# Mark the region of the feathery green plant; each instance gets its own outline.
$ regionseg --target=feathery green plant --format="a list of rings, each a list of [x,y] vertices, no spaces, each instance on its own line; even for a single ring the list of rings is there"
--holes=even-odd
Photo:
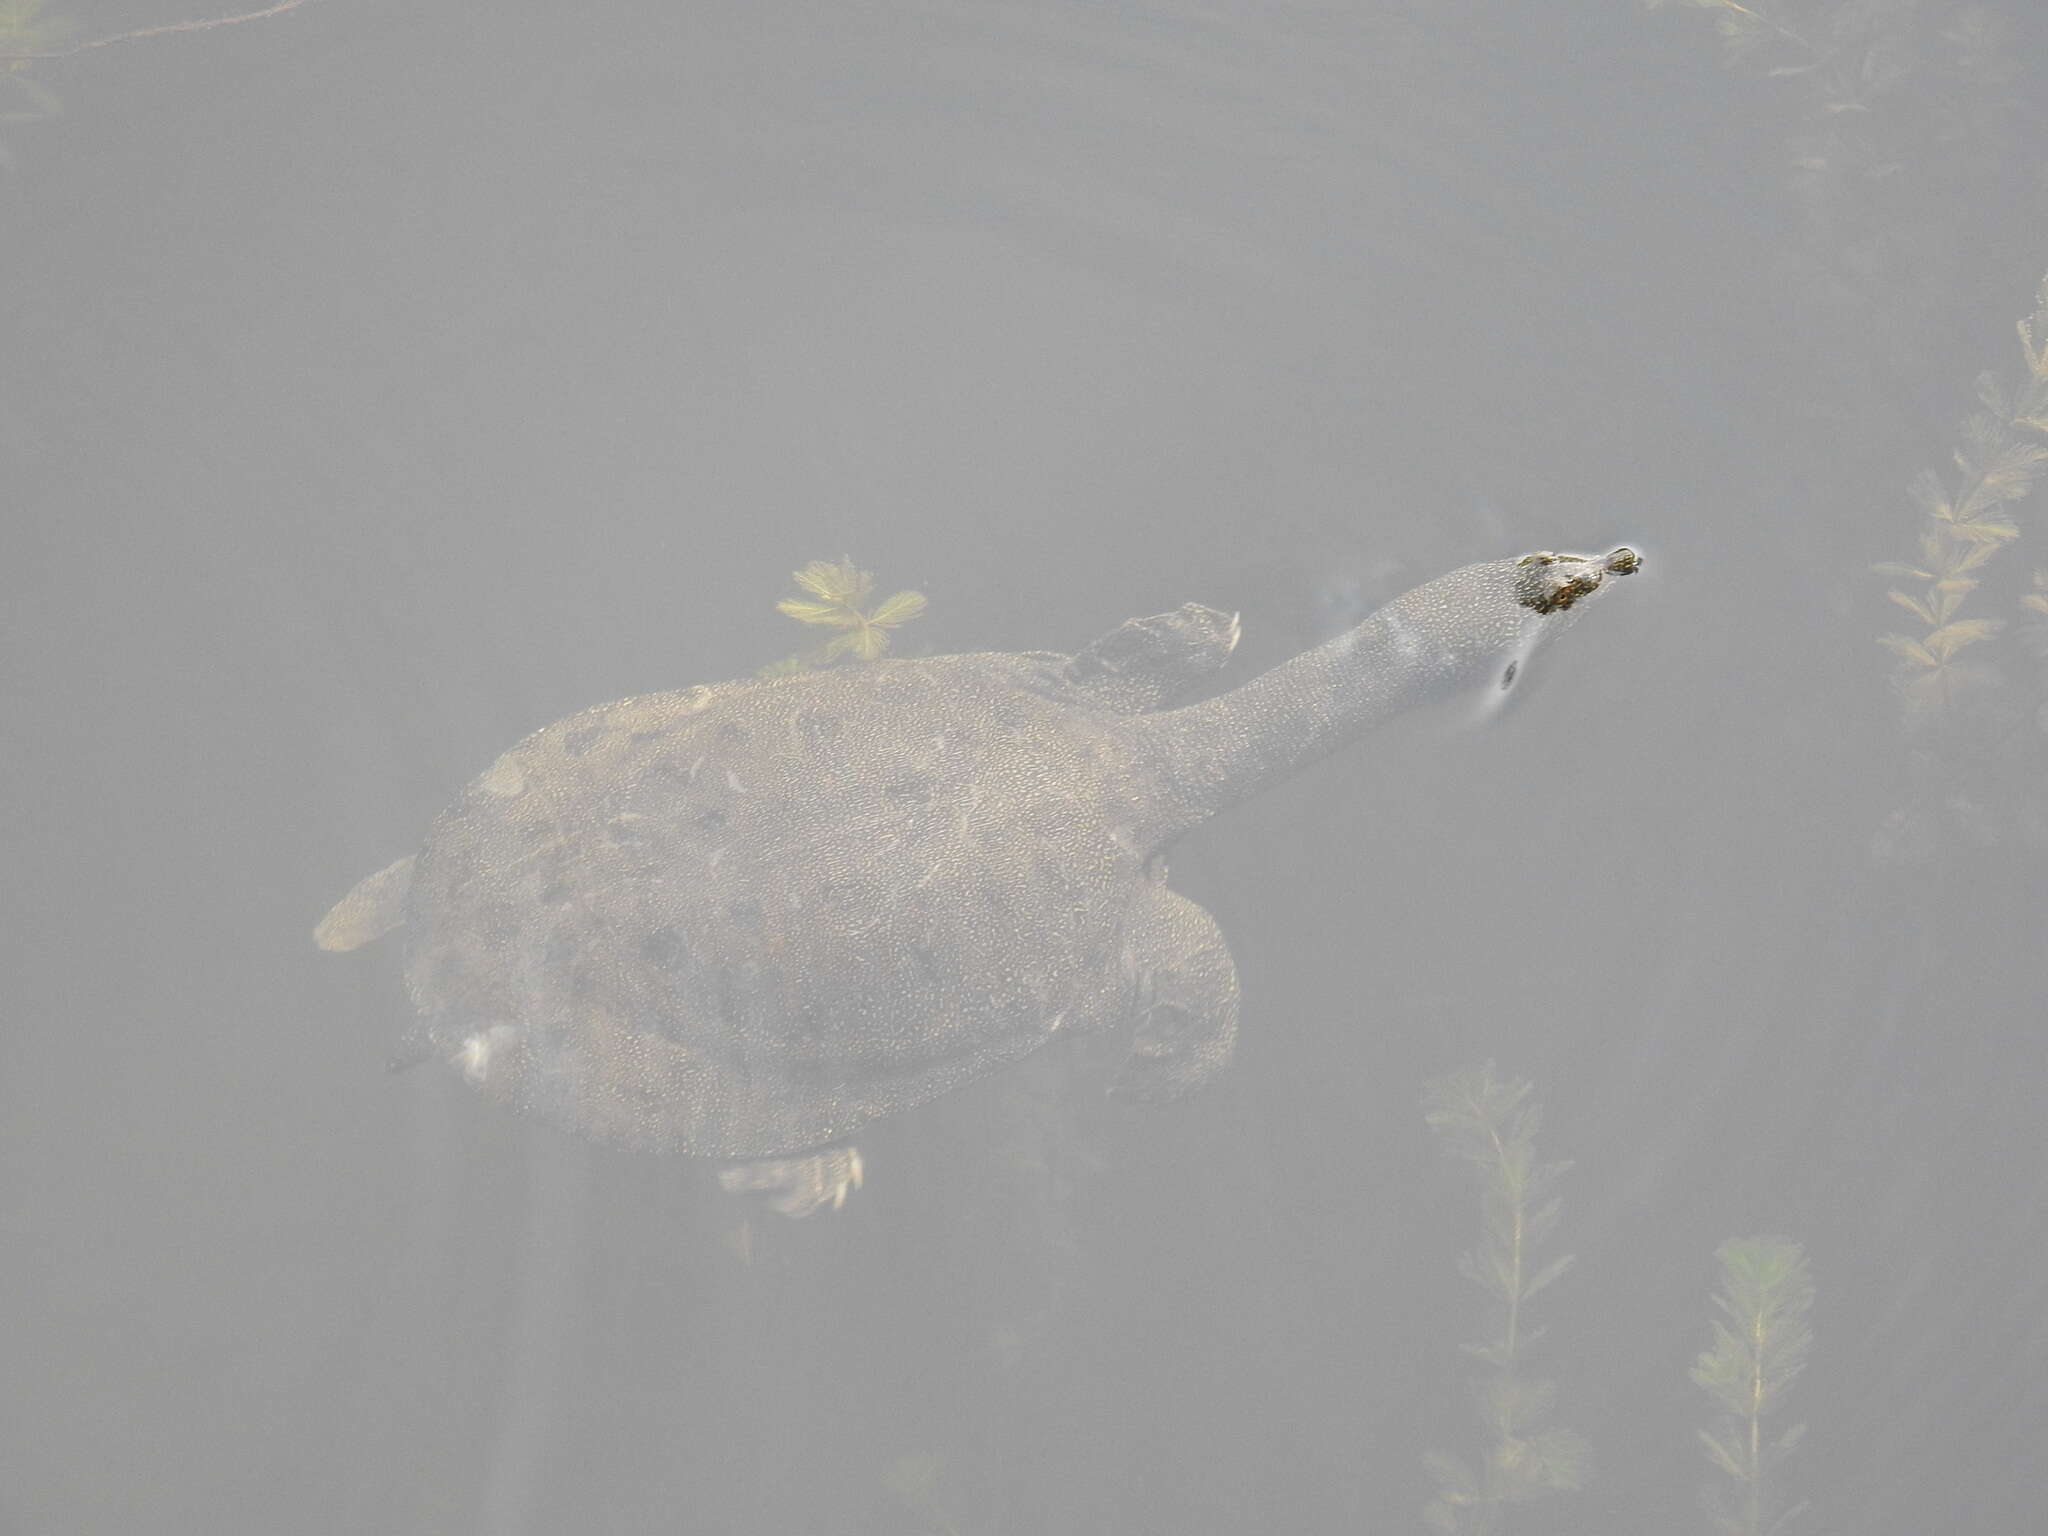
[[[1930,857],[1953,833],[1986,845],[2015,844],[2014,832],[2036,849],[2048,847],[2048,760],[2044,760],[2048,672],[2028,691],[1994,665],[1995,648],[1983,645],[2003,630],[2003,618],[1963,614],[1998,552],[2019,539],[2014,507],[2031,493],[2048,463],[2048,278],[2043,278],[2032,312],[2017,324],[2025,371],[2011,384],[1986,371],[1977,381],[1978,406],[1963,423],[1952,482],[1928,470],[1915,478],[1909,490],[1923,512],[1917,561],[1879,563],[1875,571],[1905,581],[1886,596],[1917,619],[1919,633],[1881,635],[1878,640],[1897,657],[1892,676],[1911,743],[1909,793],[1872,839],[1878,858],[1908,863]],[[2039,582],[2017,601],[2025,615],[2017,639],[2038,655],[2048,658],[2048,637],[2035,616],[2048,616],[2048,589]]]
[[[832,664],[847,656],[874,661],[887,651],[892,631],[920,615],[927,605],[922,593],[911,590],[899,591],[870,607],[864,606],[874,587],[874,574],[856,567],[847,556],[837,561],[812,561],[791,575],[804,595],[787,597],[775,604],[780,612],[802,623],[840,631],[820,646],[795,654],[760,669],[757,677],[787,676]]]
[[[1488,1335],[1465,1350],[1492,1369],[1476,1383],[1478,1419],[1492,1441],[1477,1468],[1457,1456],[1432,1452],[1424,1462],[1439,1491],[1423,1512],[1432,1529],[1457,1536],[1495,1536],[1504,1529],[1507,1506],[1582,1487],[1589,1470],[1590,1450],[1583,1438],[1568,1429],[1540,1427],[1555,1403],[1554,1385],[1522,1375],[1523,1353],[1543,1335],[1524,1316],[1528,1302],[1568,1270],[1572,1257],[1538,1258],[1555,1228],[1561,1203],[1550,1191],[1569,1163],[1539,1163],[1534,1142],[1540,1119],[1529,1081],[1495,1078],[1491,1061],[1426,1083],[1422,1101],[1425,1119],[1447,1152],[1472,1167],[1481,1195],[1481,1244],[1458,1259],[1458,1270],[1490,1296]]]
[[[1729,66],[1762,78],[1793,82],[1804,95],[1804,126],[1790,138],[1791,164],[1799,190],[1807,194],[1886,180],[1935,149],[1994,137],[2017,71],[1998,15],[1968,0],[1935,0],[1922,4],[1876,4],[1856,0],[1641,0],[1647,10],[1688,9],[1710,13]]]
[[[1917,594],[1894,587],[1885,595],[1921,622],[1923,634],[1880,636],[1880,642],[1901,658],[1896,677],[1909,725],[1933,726],[1967,694],[1996,680],[1984,665],[1957,661],[1958,653],[1998,632],[2002,619],[1957,617],[1959,608],[1980,583],[1980,569],[2020,531],[2006,509],[2028,496],[2048,459],[2048,302],[2048,277],[2043,278],[2032,315],[2017,322],[2027,373],[2011,388],[1988,370],[1977,378],[1978,408],[1963,422],[1963,443],[1953,453],[1959,476],[1952,488],[1930,469],[1915,477],[1908,490],[1925,513],[1918,563],[1883,563],[1877,572],[1926,584]]]
[[[1927,280],[1933,270],[1981,270],[1988,247],[2029,234],[2022,210],[2034,205],[2035,146],[2045,123],[2038,84],[2020,78],[2026,52],[2012,46],[1997,8],[1974,0],[1642,0],[1650,9],[1688,9],[1710,14],[1731,68],[1759,80],[1784,116],[1786,186],[1801,217],[1769,271],[1788,306],[1784,317],[1813,361],[1811,388],[1793,393],[1810,416],[1867,441],[1873,418],[1891,418],[1880,430],[1907,430],[1922,417],[1923,381],[1947,372],[1959,278],[1936,286]],[[1848,445],[1840,442],[1820,449],[1823,475]]]
[[[1804,1436],[1803,1423],[1767,1437],[1764,1425],[1804,1367],[1814,1336],[1806,1319],[1816,1294],[1801,1245],[1783,1237],[1755,1237],[1725,1241],[1716,1252],[1721,1280],[1712,1301],[1723,1315],[1713,1321],[1713,1341],[1691,1370],[1690,1376],[1722,1409],[1711,1428],[1699,1432],[1711,1463],[1735,1485],[1711,1484],[1704,1491],[1706,1505],[1720,1536],[1781,1536],[1808,1507],[1803,1501],[1782,1510],[1768,1479]]]

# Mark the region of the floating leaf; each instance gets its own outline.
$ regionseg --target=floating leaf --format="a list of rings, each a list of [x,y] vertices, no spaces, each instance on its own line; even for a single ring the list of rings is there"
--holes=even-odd
[[[1745,1475],[1732,1450],[1708,1430],[1699,1430],[1698,1434],[1706,1447],[1711,1460],[1731,1477],[1742,1480]]]
[[[1991,521],[1980,517],[1966,522],[1958,522],[1952,525],[1954,532],[1960,537],[1982,545],[1993,546],[2018,537],[2019,531],[2017,526],[2008,522]]]
[[[927,605],[926,600],[920,592],[907,590],[896,593],[885,599],[868,615],[869,623],[886,627],[894,627],[910,621],[923,613]]]
[[[801,587],[821,600],[845,606],[857,605],[872,590],[873,580],[871,573],[860,570],[847,558],[836,562],[813,561],[794,573],[792,579]]]
[[[1939,479],[1932,471],[1922,470],[1909,483],[1908,492],[1930,516],[1945,520],[1952,517],[1952,507]]]
[[[1524,1293],[1526,1297],[1532,1297],[1562,1276],[1572,1265],[1575,1256],[1566,1253],[1548,1264],[1527,1282]]]
[[[1919,641],[1910,637],[1892,634],[1878,636],[1878,642],[1902,657],[1930,668],[1940,665],[1937,658]]]
[[[788,598],[777,601],[776,608],[787,616],[807,624],[850,627],[860,622],[859,615],[836,603],[794,598]]]
[[[1933,609],[1919,599],[1897,589],[1890,589],[1885,596],[1907,609],[1931,627],[1935,626],[1940,622]]]
[[[1950,663],[1917,673],[1900,685],[1900,697],[1908,716],[1918,721],[1937,718],[1956,708],[1967,695],[1983,692],[1995,686],[2000,679],[1994,670],[1960,663]]]
[[[829,661],[851,654],[863,659],[872,659],[879,650],[872,650],[873,645],[872,632],[863,626],[833,637],[824,648],[824,658]]]
[[[1977,619],[1953,622],[1924,637],[1924,647],[1945,664],[1957,651],[1995,634],[2003,625],[2002,620]]]

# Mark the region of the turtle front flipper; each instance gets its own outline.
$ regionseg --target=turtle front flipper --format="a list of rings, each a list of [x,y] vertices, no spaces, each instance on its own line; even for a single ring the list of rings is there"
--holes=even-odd
[[[321,949],[329,951],[349,951],[373,941],[403,924],[416,857],[408,854],[361,880],[329,911],[313,931],[314,940]]]
[[[1129,620],[1084,647],[1064,664],[1063,682],[1079,696],[1119,714],[1143,713],[1179,697],[1223,665],[1239,641],[1239,616],[1190,602],[1167,614]]]
[[[759,1159],[732,1165],[719,1170],[719,1184],[728,1193],[758,1194],[776,1213],[793,1218],[805,1217],[828,1205],[838,1210],[852,1191],[860,1188],[863,1180],[862,1164],[856,1147],[841,1146],[794,1158]]]
[[[1131,1051],[1110,1085],[1111,1096],[1149,1104],[1177,1100],[1205,1086],[1230,1060],[1236,1039],[1239,997],[1234,965],[1222,935],[1211,915],[1204,908],[1159,886],[1142,899],[1144,910],[1130,936],[1127,961],[1137,972],[1137,1019]]]

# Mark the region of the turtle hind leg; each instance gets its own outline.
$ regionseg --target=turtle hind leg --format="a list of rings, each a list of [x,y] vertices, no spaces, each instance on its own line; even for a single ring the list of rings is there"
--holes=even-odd
[[[1227,1065],[1233,1053],[1237,1029],[1239,993],[1233,963],[1222,935],[1208,911],[1160,886],[1151,895],[1148,909],[1130,938],[1130,962],[1137,971],[1137,1020],[1130,1052],[1109,1087],[1113,1097],[1148,1103],[1177,1101],[1207,1084]]]
[[[312,932],[317,946],[326,951],[347,951],[363,946],[400,926],[404,922],[406,900],[413,874],[415,856],[409,855],[390,864],[361,880],[331,909]]]
[[[852,1191],[860,1188],[864,1178],[858,1149],[844,1145],[793,1158],[762,1159],[733,1164],[718,1171],[719,1184],[726,1192],[757,1195],[776,1213],[793,1218],[806,1217],[825,1207],[840,1208]]]

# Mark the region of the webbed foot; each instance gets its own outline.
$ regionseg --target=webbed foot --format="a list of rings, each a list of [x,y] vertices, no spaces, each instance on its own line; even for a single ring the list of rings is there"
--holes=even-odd
[[[1170,1102],[1200,1089],[1226,1066],[1233,1052],[1238,1020],[1238,988],[1229,952],[1212,917],[1198,905],[1163,888],[1157,888],[1132,937],[1132,962],[1139,967],[1138,1014],[1131,1051],[1109,1088],[1113,1097],[1148,1103]]]
[[[843,1206],[849,1194],[863,1185],[863,1170],[857,1147],[830,1148],[800,1157],[753,1160],[719,1169],[719,1183],[726,1192],[758,1195],[776,1213],[795,1219],[807,1216],[828,1205],[835,1210]]]

